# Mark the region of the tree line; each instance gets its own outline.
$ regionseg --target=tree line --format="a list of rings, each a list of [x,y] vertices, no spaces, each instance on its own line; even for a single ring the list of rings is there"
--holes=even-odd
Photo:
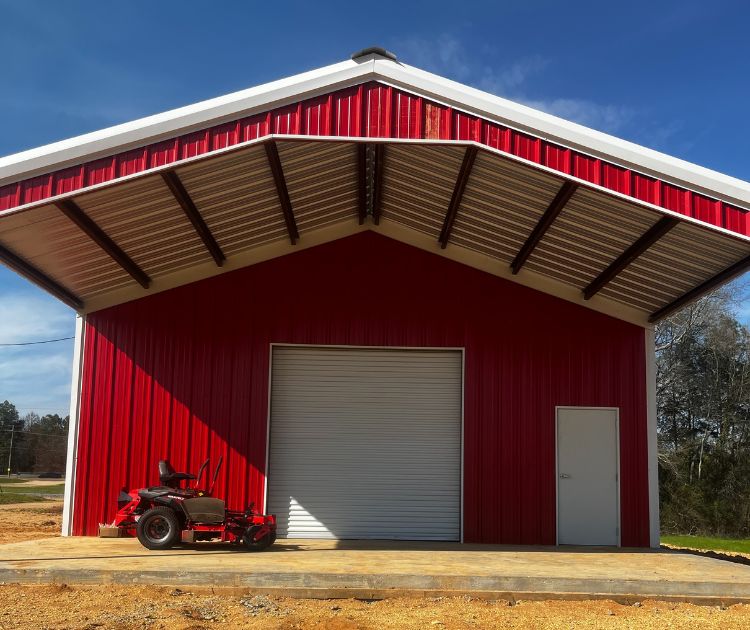
[[[49,414],[42,416],[32,412],[21,417],[15,405],[6,400],[0,404],[0,474],[7,475],[9,466],[11,474],[22,473],[64,472],[66,464],[67,439],[69,416],[62,417],[57,414]]]
[[[735,285],[718,291],[659,324],[656,329],[659,466],[661,524],[663,533],[681,533],[750,538],[750,329],[738,319],[736,311],[744,288]]]

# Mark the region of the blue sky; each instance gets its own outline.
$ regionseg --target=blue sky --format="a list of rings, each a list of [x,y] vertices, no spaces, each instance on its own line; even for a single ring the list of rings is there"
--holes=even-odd
[[[521,2],[381,2],[277,3],[171,1],[89,2],[45,2],[0,0],[0,156],[226,93],[341,60],[362,47],[377,44],[391,49],[403,61],[743,179],[750,179],[750,71],[749,4],[736,0],[607,3],[528,0]],[[69,404],[71,342],[19,348],[0,347],[0,399],[12,400],[22,411],[64,412]],[[9,271],[0,268],[0,344],[73,335],[73,312]],[[743,317],[750,317],[750,308],[740,308]]]

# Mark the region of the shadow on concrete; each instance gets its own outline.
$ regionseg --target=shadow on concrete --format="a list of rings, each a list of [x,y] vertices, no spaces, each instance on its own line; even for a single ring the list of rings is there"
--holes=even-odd
[[[505,545],[435,541],[381,540],[345,539],[318,541],[322,543],[330,543],[330,548],[314,547],[315,551],[359,550],[430,551],[444,552],[448,551],[467,552],[503,552],[526,553],[561,553],[592,554],[615,553],[622,554],[639,553],[663,553],[671,551],[664,548],[657,549],[602,546],[575,546],[561,545],[555,546]],[[298,541],[304,546],[313,541]],[[281,541],[279,547],[287,544]],[[297,543],[296,538],[292,543]]]
[[[467,552],[494,552],[498,553],[547,554],[553,553],[568,554],[673,554],[680,553],[700,555],[750,565],[750,559],[686,549],[674,549],[663,547],[658,549],[644,548],[593,547],[571,546],[535,546],[479,544],[435,541],[374,540],[299,540],[295,539],[289,541],[281,540],[268,549],[261,552],[248,551],[243,546],[222,542],[204,542],[189,544],[180,544],[169,550],[155,551],[145,550],[128,554],[116,553],[77,555],[62,555],[43,558],[46,561],[100,559],[151,558],[185,556],[221,555],[238,553],[259,554],[274,554],[295,552],[358,551],[384,551]],[[0,559],[0,562],[13,562],[36,561],[39,557]]]

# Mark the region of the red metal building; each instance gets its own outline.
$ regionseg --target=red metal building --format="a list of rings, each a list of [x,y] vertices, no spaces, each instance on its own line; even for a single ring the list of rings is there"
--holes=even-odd
[[[0,260],[77,310],[78,319],[63,533],[89,535],[113,516],[118,489],[156,483],[156,462],[168,457],[176,468],[194,469],[208,455],[225,457],[219,485],[231,508],[253,501],[278,514],[282,536],[298,537],[443,539],[486,543],[658,545],[658,510],[653,323],[750,266],[750,185],[398,63],[382,51],[368,51],[340,64],[0,160]]]

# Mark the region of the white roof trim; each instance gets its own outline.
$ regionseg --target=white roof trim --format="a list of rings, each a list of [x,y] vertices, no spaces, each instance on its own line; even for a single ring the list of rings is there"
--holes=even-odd
[[[350,60],[252,88],[23,152],[0,158],[0,185],[23,179],[85,161],[269,109],[326,92],[371,80],[379,80],[487,119],[512,127],[637,171],[692,189],[750,209],[750,183],[585,127],[392,60],[373,55],[355,61]]]

